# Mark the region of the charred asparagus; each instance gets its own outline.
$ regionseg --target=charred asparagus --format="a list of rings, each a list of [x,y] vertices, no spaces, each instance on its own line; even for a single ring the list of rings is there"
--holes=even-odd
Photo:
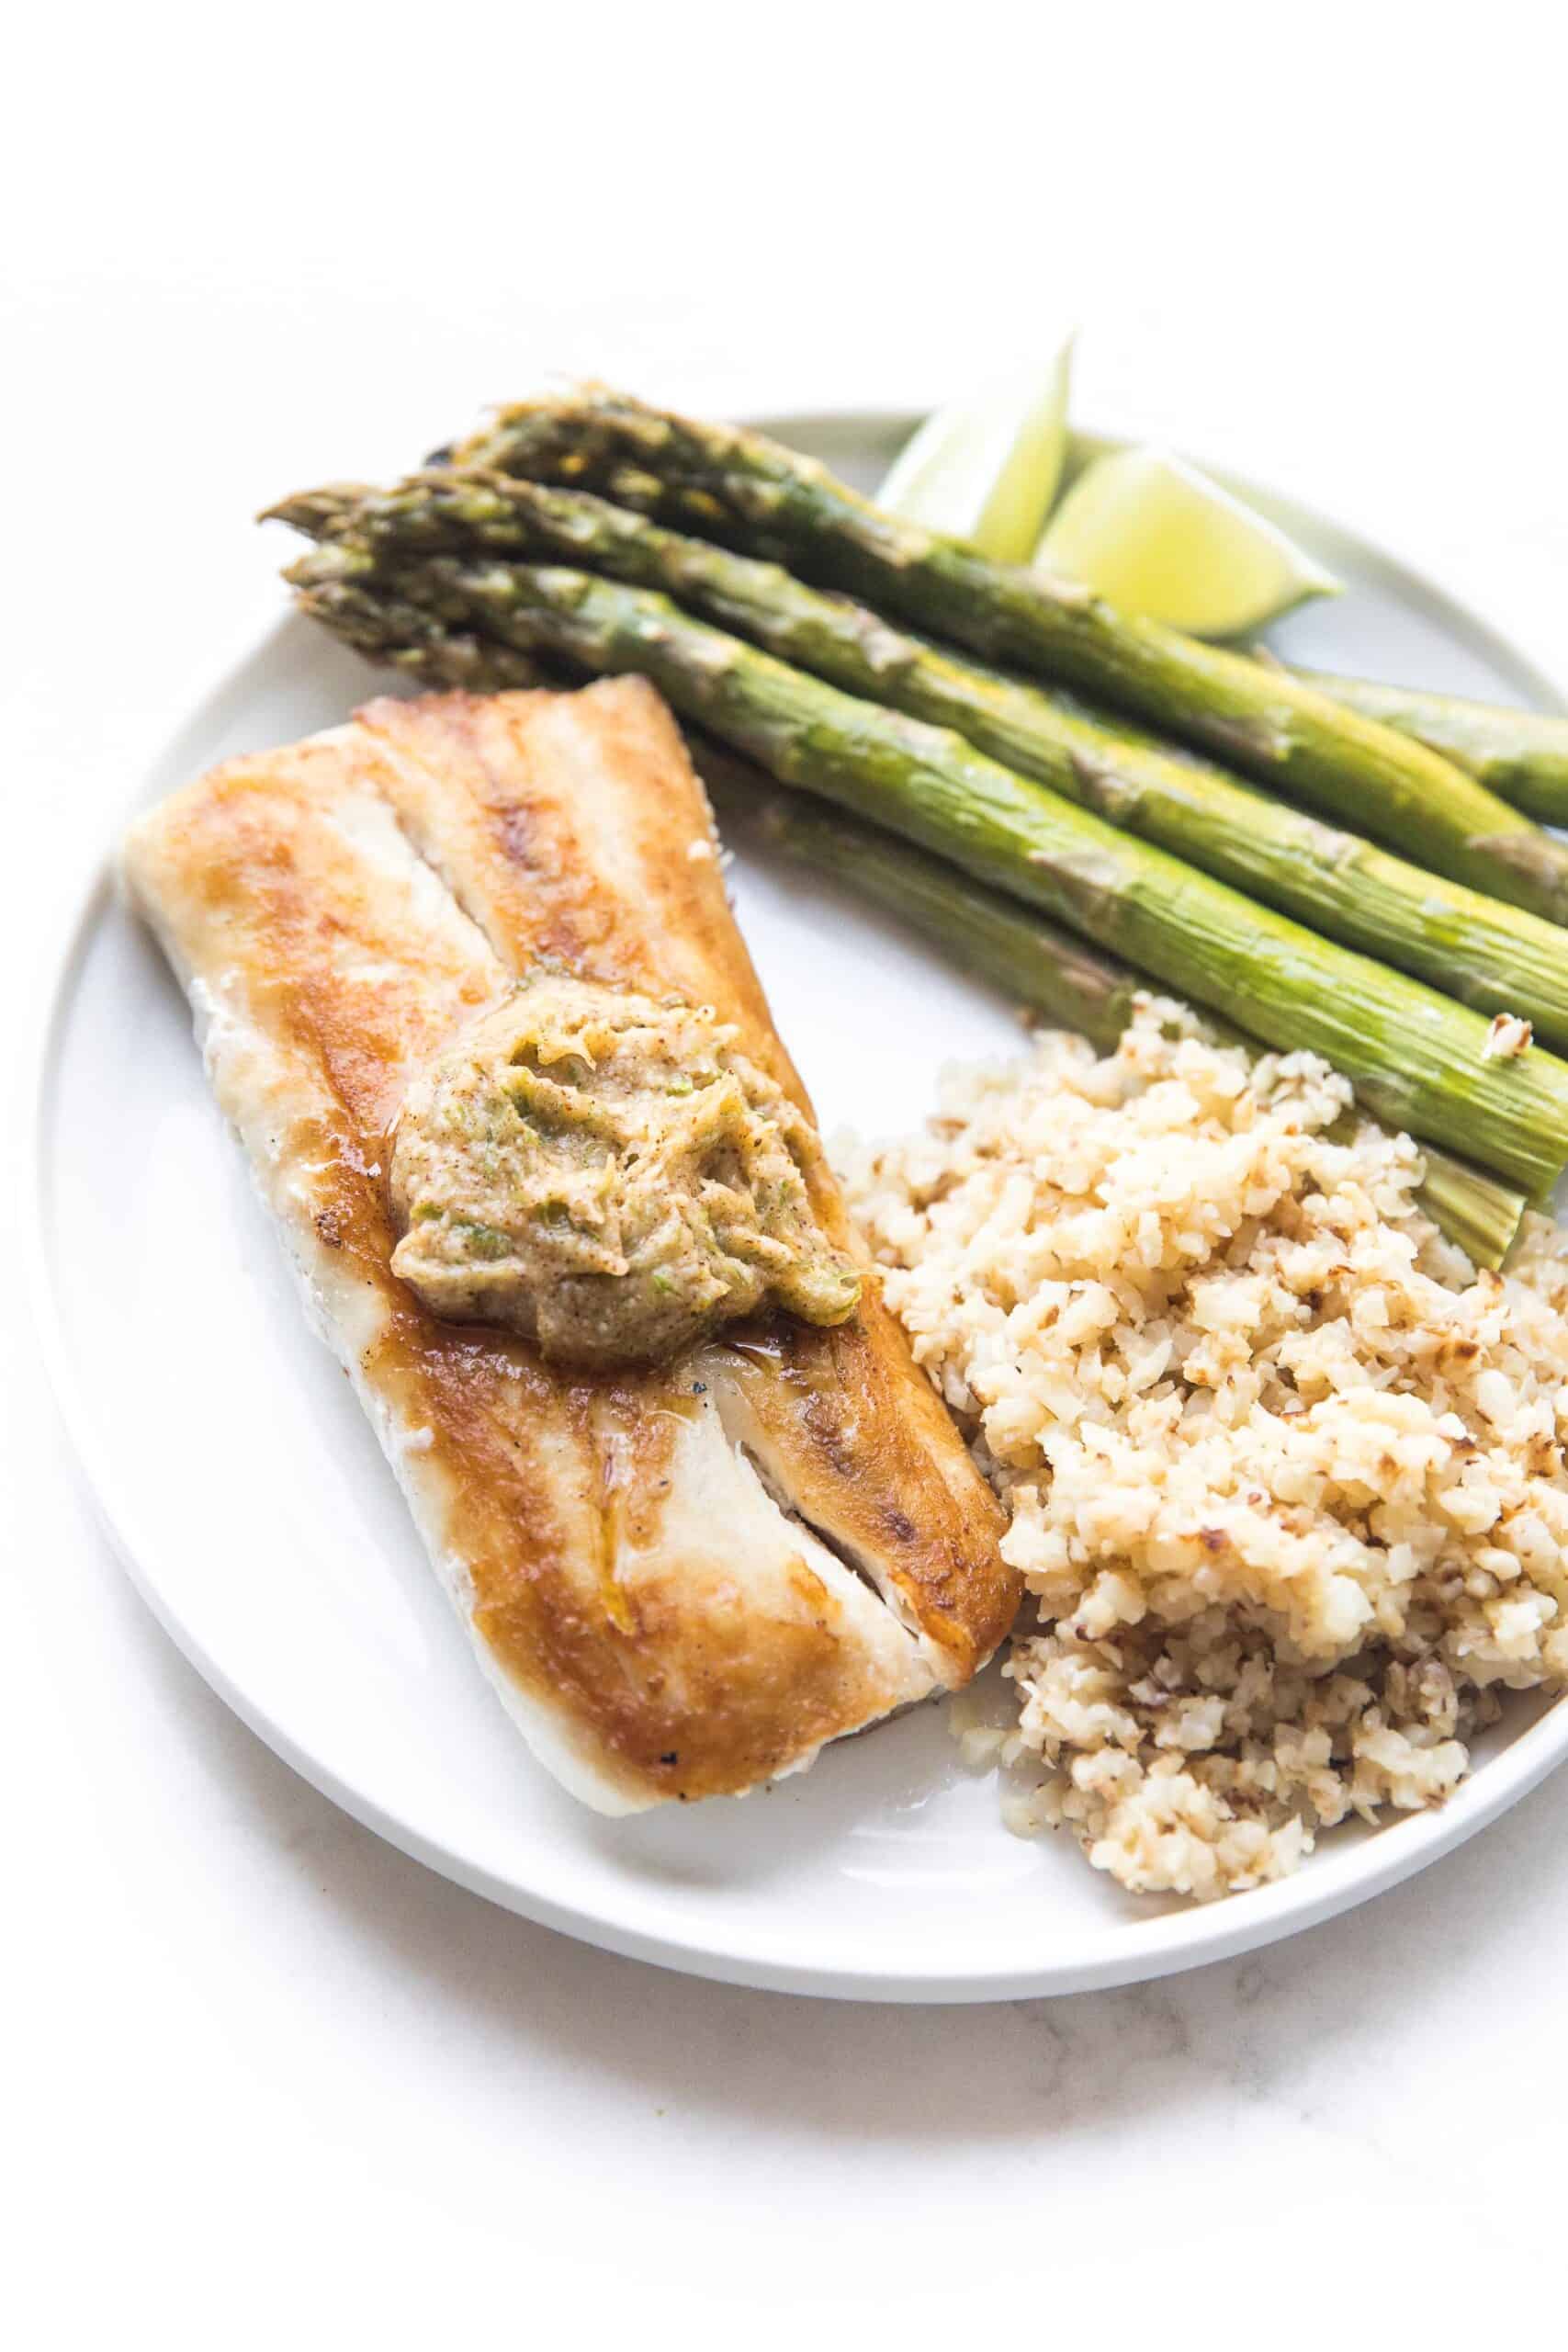
[[[954,729],[998,760],[1320,931],[1420,977],[1464,1003],[1529,1018],[1543,1042],[1568,1048],[1568,944],[1558,927],[1527,911],[1419,869],[1361,839],[1242,785],[1209,762],[1177,753],[1130,722],[1106,720],[1073,702],[953,655],[885,623],[852,601],[804,586],[783,569],[671,531],[597,497],[493,475],[431,472],[384,494],[348,487],[309,493],[273,511],[299,528],[395,568],[434,551],[490,550],[528,560],[560,559],[669,595],[779,656],[854,694]]]
[[[964,543],[900,522],[856,495],[820,466],[755,433],[688,420],[596,389],[511,409],[458,451],[458,462],[607,492],[616,500],[758,554],[780,557],[821,583],[844,589],[936,636],[953,638],[987,659],[1077,687],[1217,753],[1345,824],[1364,830],[1423,865],[1559,922],[1568,920],[1568,851],[1474,779],[1420,743],[1348,710],[1300,679],[1117,610],[1077,584],[992,562]]]

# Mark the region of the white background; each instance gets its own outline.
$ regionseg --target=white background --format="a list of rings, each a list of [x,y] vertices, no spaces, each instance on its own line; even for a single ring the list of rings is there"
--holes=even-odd
[[[954,8],[59,9],[9,37],[0,215],[5,664],[4,1051],[23,1045],[67,880],[174,721],[277,607],[276,552],[247,515],[297,481],[395,470],[492,400],[575,369],[721,411],[938,397],[1066,314],[1084,319],[1080,413],[1100,402],[1313,498],[1438,569],[1568,672],[1562,75],[1537,7],[992,7]],[[967,2012],[852,2008],[727,1991],[637,1970],[491,1911],[376,1843],[286,1771],[208,1695],[124,1584],[73,1476],[21,1303],[27,1239],[13,1213],[12,1305],[0,1329],[0,1724],[9,1923],[0,1942],[0,2331],[28,2349],[148,2335],[164,2346],[422,2342],[439,2331],[712,2344],[886,2328],[916,2342],[970,2317],[1039,2341],[1202,2340],[1202,2320],[1287,2344],[1348,2328],[1468,2327],[1497,2296],[1516,2330],[1557,2313],[1568,2069],[1568,1791],[1556,1784],[1411,1887],[1262,1957],[1140,1991]]]

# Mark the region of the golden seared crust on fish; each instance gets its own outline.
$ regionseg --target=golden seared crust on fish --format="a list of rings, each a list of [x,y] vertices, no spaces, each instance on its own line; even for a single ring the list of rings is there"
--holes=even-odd
[[[852,1318],[828,1329],[776,1314],[730,1327],[674,1362],[635,1373],[585,1375],[548,1367],[515,1335],[436,1318],[391,1272],[390,1140],[406,1088],[429,1057],[542,956],[592,979],[713,1005],[750,1054],[810,1114],[727,904],[706,801],[665,707],[645,682],[627,678],[570,694],[378,701],[333,733],[221,767],[150,813],[127,843],[126,881],[191,997],[217,1096],[241,1135],[303,1283],[312,1317],[354,1379],[485,1668],[539,1757],[576,1793],[606,1811],[740,1790],[809,1762],[822,1744],[972,1673],[1007,1630],[1017,1590],[997,1551],[1001,1515],[870,1283]],[[818,1153],[807,1177],[823,1227],[848,1237],[838,1189]]]

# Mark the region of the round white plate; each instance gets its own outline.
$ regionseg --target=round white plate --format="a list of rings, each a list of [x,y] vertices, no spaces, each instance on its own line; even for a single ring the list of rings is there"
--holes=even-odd
[[[1377,1893],[1452,1847],[1529,1790],[1568,1748],[1568,1708],[1511,1716],[1449,1807],[1368,1833],[1335,1832],[1298,1878],[1202,1910],[1130,1898],[1092,1871],[1070,1839],[1019,1843],[999,1827],[993,1784],[966,1775],[935,1705],[828,1752],[810,1774],[752,1796],[609,1823],[575,1805],[536,1768],[480,1679],[344,1379],[309,1334],[239,1155],[208,1096],[183,1003],[158,955],[99,876],[86,895],[62,957],[41,1054],[37,1151],[41,1318],[63,1407],[113,1536],[151,1607],[212,1686],[281,1756],[354,1815],[417,1858],[502,1905],[612,1950],[741,1984],[867,1998],[963,2000],[1053,1993],[1144,1978],[1261,1944]],[[941,1062],[1017,1046],[1012,1013],[899,932],[813,881],[742,860],[734,873],[739,916],[826,1129],[901,1130],[924,1116]],[[1508,645],[1424,581],[1323,520],[1269,498],[1261,502],[1344,577],[1351,593],[1286,625],[1279,640],[1303,660],[1554,707],[1559,697]],[[342,719],[371,686],[371,673],[317,630],[289,617],[197,710],[138,796],[160,797],[221,757],[281,742]],[[870,484],[913,419],[860,415],[784,421],[774,428]]]

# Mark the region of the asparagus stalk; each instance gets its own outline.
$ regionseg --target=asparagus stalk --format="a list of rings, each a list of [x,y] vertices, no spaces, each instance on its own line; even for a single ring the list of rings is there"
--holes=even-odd
[[[370,659],[401,670],[431,684],[481,693],[514,688],[536,688],[555,682],[539,661],[519,650],[447,628],[430,611],[384,590],[370,598],[348,580],[323,575],[309,591],[298,595],[299,608]]]
[[[784,781],[816,791],[1026,899],[1276,1047],[1313,1047],[1348,1074],[1380,1119],[1476,1159],[1536,1197],[1548,1192],[1568,1158],[1568,1067],[1539,1049],[1493,1060],[1486,1021],[1414,980],[1332,944],[982,755],[956,735],[848,695],[687,615],[663,596],[562,568],[471,563],[436,556],[395,576],[394,592],[457,628],[596,672],[645,673],[678,710]],[[295,567],[301,586],[343,581],[353,554],[330,548]]]
[[[323,577],[297,587],[296,607],[372,662],[390,667],[431,687],[487,694],[539,686],[543,673],[535,660],[509,645],[446,626],[438,617],[378,588],[373,590],[348,577]],[[411,630],[404,616],[412,615],[416,625]]]
[[[1366,831],[1430,868],[1556,921],[1568,921],[1568,851],[1472,778],[1421,744],[1343,708],[1298,678],[1114,608],[1078,584],[990,561],[964,543],[895,519],[849,490],[823,468],[752,432],[690,421],[592,388],[572,397],[510,408],[457,453],[459,463],[591,489],[758,554],[780,557],[823,584],[842,588],[936,636],[954,639],[983,657],[1077,687],[1212,751],[1339,821]]]
[[[897,630],[851,601],[802,585],[783,569],[671,531],[599,498],[491,474],[425,473],[384,494],[349,488],[308,493],[274,511],[296,526],[395,566],[434,550],[486,548],[532,560],[559,558],[656,590],[852,693],[954,729],[994,758],[1338,940],[1416,974],[1462,1002],[1527,1017],[1544,1042],[1568,1048],[1568,954],[1561,929],[1538,916],[1417,868],[1365,841],[1248,787],[1196,756],[1177,753],[1130,722],[1108,722],[1077,706]]]
[[[1462,1250],[1475,1266],[1495,1271],[1502,1265],[1517,1235],[1528,1204],[1523,1196],[1465,1160],[1427,1145],[1423,1147],[1425,1175],[1416,1196],[1424,1209],[1446,1238]]]
[[[1493,706],[1465,698],[1328,673],[1301,672],[1314,687],[1360,715],[1421,742],[1461,767],[1518,810],[1541,823],[1568,827],[1568,718],[1534,711]]]
[[[741,835],[848,887],[934,941],[961,967],[997,989],[1026,1012],[1086,1036],[1102,1054],[1113,1049],[1152,982],[1016,899],[979,885],[923,850],[801,792],[777,790],[753,765],[707,743],[688,728],[694,756],[728,836]]]
[[[769,846],[811,869],[842,882],[935,942],[964,967],[1032,1012],[1086,1036],[1101,1053],[1112,1050],[1147,983],[1129,969],[997,892],[983,888],[923,852],[795,794],[773,793],[764,797],[756,828]],[[1427,1215],[1479,1266],[1497,1268],[1515,1238],[1527,1204],[1521,1194],[1492,1176],[1428,1146],[1424,1148],[1425,1176],[1417,1196]],[[736,786],[732,781],[720,804],[722,816]]]

